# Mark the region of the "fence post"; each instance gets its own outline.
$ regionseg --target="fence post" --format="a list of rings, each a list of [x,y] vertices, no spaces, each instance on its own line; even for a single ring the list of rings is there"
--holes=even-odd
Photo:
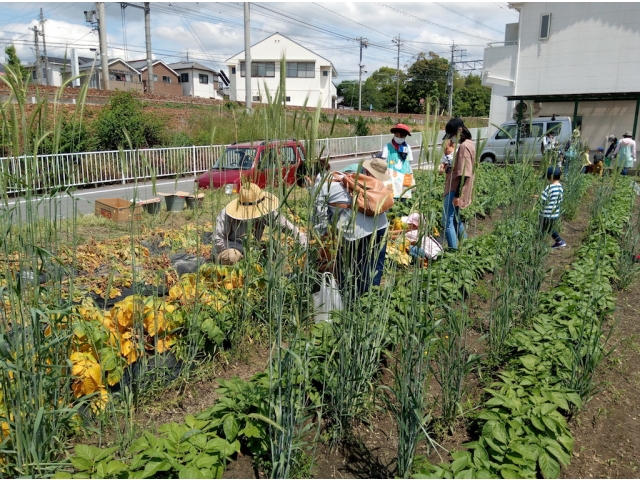
[[[355,139],[355,153],[357,157],[358,154],[358,136],[356,136]]]
[[[193,169],[193,173],[195,177],[197,172],[196,161],[196,148],[194,144],[192,147],[192,155]]]

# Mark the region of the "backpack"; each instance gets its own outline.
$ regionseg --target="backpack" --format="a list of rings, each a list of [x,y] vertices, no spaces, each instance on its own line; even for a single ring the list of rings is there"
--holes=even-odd
[[[357,210],[367,216],[376,216],[389,210],[394,204],[394,192],[385,185],[379,180],[373,177],[360,174],[345,174],[338,172],[332,172],[333,177],[332,181],[341,183],[344,187],[353,197],[353,205],[348,206],[344,205],[331,205],[347,208],[352,208],[357,205]]]

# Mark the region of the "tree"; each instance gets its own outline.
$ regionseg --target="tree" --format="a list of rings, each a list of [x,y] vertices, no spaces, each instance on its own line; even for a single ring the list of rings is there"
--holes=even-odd
[[[111,95],[109,105],[101,110],[93,125],[95,133],[95,140],[99,148],[106,150],[114,150],[122,147],[126,149],[131,148],[124,132],[126,131],[133,148],[150,147],[161,143],[162,125],[158,119],[144,113],[141,102],[130,92],[119,91]]]
[[[344,98],[343,102],[344,106],[357,108],[358,102],[358,80],[343,80],[337,87],[337,95]]]
[[[397,84],[397,69],[385,66],[377,70],[364,82],[363,89],[363,109],[366,101],[366,105],[372,104],[375,111],[395,111]],[[404,88],[407,76],[404,72],[400,71],[400,96],[402,97],[404,93]]]
[[[21,78],[25,81],[29,78],[29,72],[26,68],[22,66],[21,61],[17,54],[15,46],[12,44],[5,47],[5,53],[7,57],[8,61],[5,67],[10,70],[14,72]]]
[[[460,88],[454,88],[453,101],[453,115],[460,116],[488,117],[491,97],[491,89],[486,87],[482,86],[480,76],[474,75],[470,75],[464,78],[464,85]]]
[[[422,107],[420,104],[420,99],[430,97],[440,103],[441,108],[448,103],[446,87],[447,83],[447,73],[449,69],[449,61],[445,58],[441,57],[433,52],[429,52],[428,54],[420,53],[414,62],[409,68],[407,74],[407,80],[404,90],[405,94],[403,102],[401,102],[401,111],[409,113],[422,113]]]

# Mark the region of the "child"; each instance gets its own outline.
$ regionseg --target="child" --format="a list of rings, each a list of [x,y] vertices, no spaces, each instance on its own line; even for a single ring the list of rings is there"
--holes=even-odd
[[[598,176],[602,176],[603,172],[604,162],[604,151],[603,147],[598,147],[597,151],[593,157],[593,169],[592,173]]]
[[[540,228],[543,235],[550,233],[555,241],[551,248],[561,248],[567,245],[556,231],[557,224],[561,211],[560,207],[563,200],[563,188],[560,180],[562,171],[558,168],[550,167],[547,170],[547,178],[551,183],[545,187],[540,197],[542,205],[542,209],[540,213]]]
[[[427,234],[424,230],[426,226],[423,216],[418,213],[411,213],[407,219],[407,229],[405,237],[411,245],[408,254],[415,260],[424,259],[428,259],[432,260],[437,258],[442,252],[442,247],[433,237]],[[393,238],[397,238],[400,232],[393,231]]]
[[[443,155],[441,159],[441,164],[440,169],[441,173],[449,172],[453,162],[453,156],[455,148],[452,138],[447,138],[443,145]]]

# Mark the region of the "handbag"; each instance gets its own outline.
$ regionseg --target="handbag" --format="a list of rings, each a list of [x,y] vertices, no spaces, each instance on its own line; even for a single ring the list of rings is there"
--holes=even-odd
[[[433,260],[435,259],[443,253],[443,248],[436,239],[432,236],[428,236],[423,239],[422,245],[422,249],[424,250],[426,258]]]
[[[373,177],[360,174],[343,174],[339,172],[333,172],[333,181],[340,182],[353,197],[353,204],[350,208],[356,207],[359,212],[367,216],[376,216],[389,210],[394,204],[394,194],[383,182]]]
[[[331,273],[323,273],[321,279],[320,291],[312,295],[315,309],[315,316],[314,314],[315,323],[326,322],[331,323],[330,313],[334,311],[340,311],[343,309],[342,298],[336,281],[334,277]]]

